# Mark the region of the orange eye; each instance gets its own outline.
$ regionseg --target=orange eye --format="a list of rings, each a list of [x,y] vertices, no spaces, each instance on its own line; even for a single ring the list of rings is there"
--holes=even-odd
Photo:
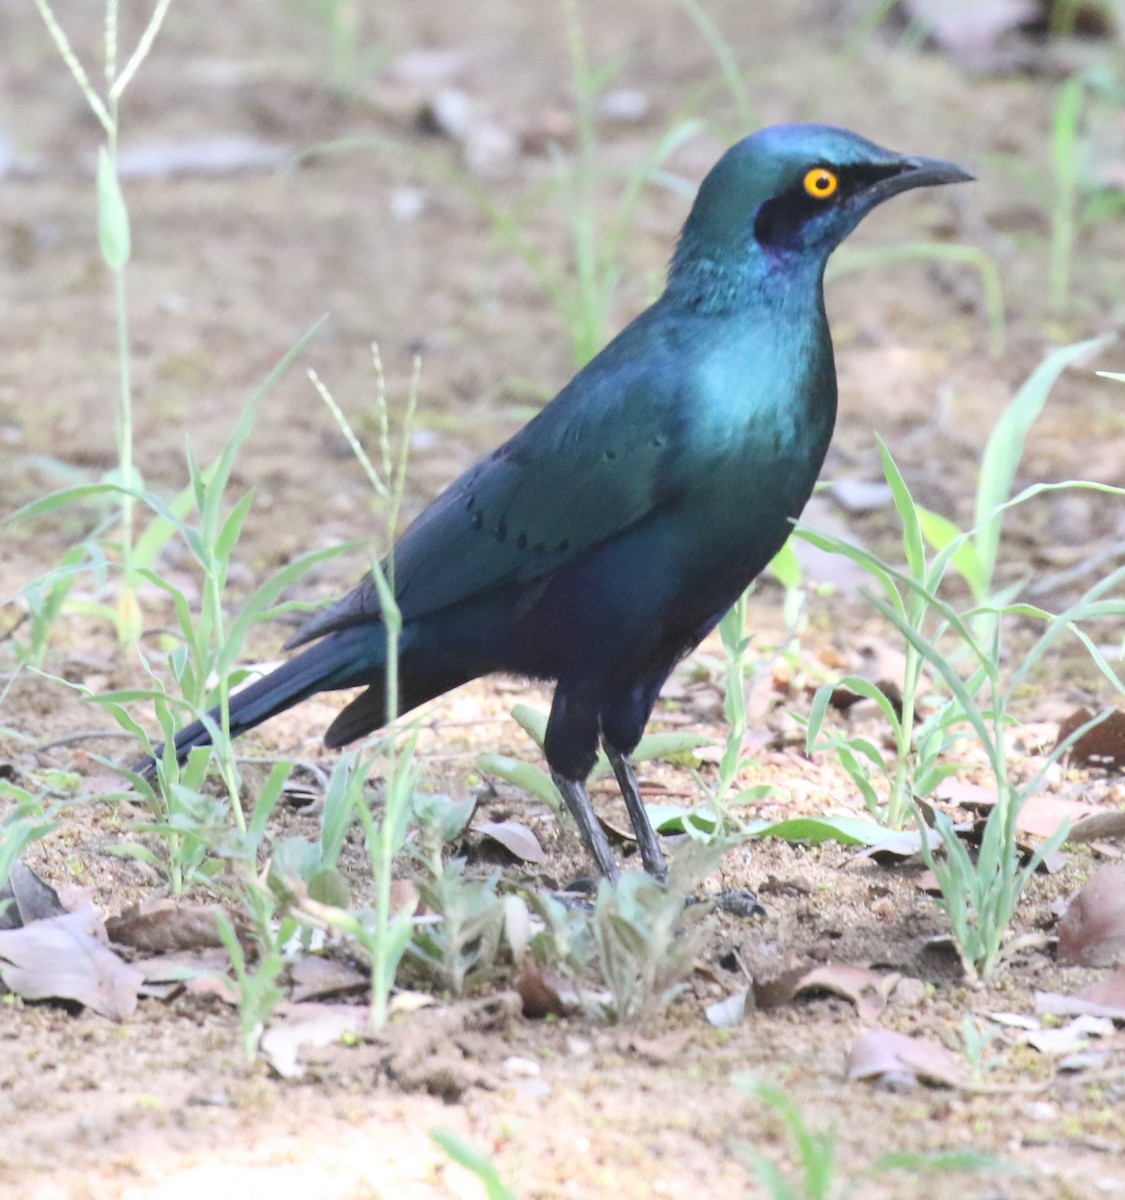
[[[804,177],[803,183],[804,189],[811,198],[823,200],[831,197],[837,190],[839,183],[837,175],[823,167],[817,167],[808,171]]]

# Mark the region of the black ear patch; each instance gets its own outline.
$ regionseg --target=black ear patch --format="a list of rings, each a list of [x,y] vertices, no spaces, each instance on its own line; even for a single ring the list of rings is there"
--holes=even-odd
[[[759,207],[754,223],[754,236],[759,245],[765,248],[782,250],[799,248],[801,231],[805,224],[816,215],[824,213],[832,202],[814,199],[807,194],[802,187],[796,187],[771,198]]]
[[[838,190],[828,199],[818,199],[811,196],[799,184],[771,198],[760,206],[754,220],[754,235],[759,245],[773,250],[799,249],[801,241],[801,230],[808,221],[883,180],[900,174],[904,168],[897,164],[890,165],[858,164],[846,167],[831,167],[840,179]]]

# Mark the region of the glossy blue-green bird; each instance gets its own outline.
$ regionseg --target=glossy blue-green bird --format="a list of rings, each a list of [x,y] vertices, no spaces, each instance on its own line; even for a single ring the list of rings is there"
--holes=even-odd
[[[399,711],[405,711],[481,675],[502,672],[556,682],[545,742],[546,761],[600,871],[613,880],[618,868],[585,789],[601,741],[630,812],[645,870],[661,878],[667,869],[629,764],[663,683],[679,659],[697,645],[781,547],[814,488],[835,424],[838,388],[821,284],[828,255],[876,205],[908,189],[969,180],[969,172],[947,161],[895,154],[845,130],[819,125],[782,125],[760,131],[731,147],[705,177],[679,239],[662,296],[628,326],[519,432],[450,485],[407,529],[393,550],[396,597],[402,616]],[[230,733],[239,734],[317,692],[365,686],[326,731],[326,746],[340,747],[385,724],[385,632],[376,588],[368,575],[350,594],[311,619],[286,648],[315,643],[229,700]],[[175,738],[179,755],[211,740],[206,724],[194,722]]]

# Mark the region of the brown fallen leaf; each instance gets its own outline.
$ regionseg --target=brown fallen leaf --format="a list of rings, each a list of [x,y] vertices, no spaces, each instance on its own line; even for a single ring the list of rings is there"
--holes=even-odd
[[[299,1010],[270,1025],[261,1038],[260,1048],[272,1067],[282,1078],[293,1079],[302,1077],[305,1069],[298,1061],[302,1047],[324,1046],[340,1041],[347,1035],[355,1036],[370,1027],[370,1009],[365,1005],[333,1005],[310,1003],[301,1006]]]
[[[1058,961],[1063,964],[1099,967],[1115,965],[1125,960],[1125,868],[1115,865],[1100,869],[1072,899],[1059,925]]]
[[[796,969],[769,980],[754,980],[752,986],[752,1007],[764,1010],[777,1008],[790,1003],[803,992],[827,991],[850,1000],[856,1005],[858,1014],[866,1023],[875,1020],[885,1008],[889,997],[902,977],[897,974],[884,974],[853,964],[838,963],[818,966],[808,970]]]
[[[516,982],[516,990],[520,997],[522,1016],[531,1019],[541,1019],[550,1015],[561,1016],[566,1013],[566,1004],[563,998],[564,991],[573,989],[561,978],[545,970],[528,957],[523,962],[520,974]]]
[[[748,1005],[754,1005],[750,987],[745,987],[709,1005],[705,1008],[705,1015],[710,1024],[719,1029],[732,1028],[742,1024],[746,1017]]]
[[[915,880],[915,888],[930,895],[941,895],[941,886],[934,872],[926,868]]]
[[[209,977],[220,976],[233,988],[224,973],[229,966],[229,957],[225,948],[211,948],[197,951],[185,951],[161,955],[134,963],[144,974],[144,982],[138,994],[166,1000],[181,994],[193,981]]]
[[[827,991],[841,996],[855,1003],[858,1015],[864,1023],[873,1023],[885,1010],[889,997],[902,978],[898,973],[883,974],[865,967],[843,963],[837,963],[816,967],[804,974],[794,988],[794,995],[806,992]]]
[[[217,931],[216,914],[221,910],[218,905],[185,903],[166,898],[143,902],[106,921],[106,930],[112,942],[152,954],[220,947],[223,943]]]
[[[496,822],[486,822],[474,825],[473,829],[501,845],[516,858],[524,862],[539,864],[546,861],[546,855],[532,830],[524,824],[510,820]]]
[[[944,803],[968,810],[984,810],[996,804],[998,793],[995,785],[980,784],[952,776],[940,782],[935,792],[936,798]]]
[[[67,911],[57,892],[20,859],[11,865],[7,879],[0,889],[0,929],[16,929],[36,921],[61,915]]]
[[[347,964],[311,954],[304,956],[293,963],[290,972],[294,984],[292,998],[296,1004],[345,992],[358,991],[370,985],[369,977]]]
[[[1024,801],[1017,816],[1016,828],[1019,833],[1042,839],[1050,838],[1067,820],[1073,825],[1084,818],[1101,811],[1096,806],[1047,793],[1035,793]],[[997,802],[996,788],[950,779],[941,784],[936,794],[939,799],[965,809],[986,815]]]
[[[751,987],[754,1008],[766,1011],[790,1004],[796,992],[796,986],[806,973],[803,969],[798,968],[771,979],[753,979]]]
[[[1099,811],[1095,806],[1047,793],[1036,793],[1026,799],[1017,817],[1016,827],[1018,832],[1045,839],[1051,838],[1067,821],[1073,827],[1075,823]]]
[[[875,845],[864,847],[856,851],[853,857],[856,862],[868,858],[884,866],[895,865],[903,861],[913,858],[921,853],[922,835],[918,829],[901,831],[890,835]],[[930,848],[936,851],[942,844],[941,835],[934,829],[927,828],[926,835]],[[960,833],[964,832],[966,826],[956,826],[955,829]]]
[[[193,995],[214,997],[232,1006],[238,1006],[240,998],[238,988],[234,981],[224,974],[216,972],[212,974],[205,974],[185,980],[184,989]]]
[[[691,1029],[678,1029],[649,1039],[634,1033],[623,1034],[618,1043],[623,1050],[635,1053],[658,1065],[663,1065],[680,1059],[693,1037]]]
[[[853,673],[875,685],[897,710],[901,708],[902,698],[902,688],[906,670],[906,655],[894,644],[872,636],[867,636],[858,641],[855,648],[860,657],[859,665]],[[924,697],[933,687],[927,677],[922,673],[917,682],[916,695]]]
[[[889,1029],[873,1029],[862,1034],[853,1045],[849,1056],[847,1074],[849,1079],[889,1079],[900,1077],[952,1087],[964,1087],[969,1081],[967,1073],[951,1052],[937,1042],[911,1037]]]
[[[1125,1022],[1125,996],[1121,997],[1121,1002],[1103,1002],[1089,997],[1094,988],[1087,988],[1084,992],[1072,995],[1050,992],[1034,992],[1033,996],[1036,1013],[1058,1016],[1073,1016],[1088,1015],[1111,1018],[1116,1021]],[[1125,981],[1120,985],[1125,991]]]
[[[1114,1029],[1112,1020],[1103,1016],[1082,1015],[1076,1017],[1066,1026],[1028,1031],[1020,1039],[1041,1053],[1058,1057],[1076,1053],[1087,1048],[1090,1037],[1113,1037]]]
[[[1078,738],[1072,745],[1068,753],[1071,761],[1078,764],[1120,769],[1125,766],[1125,711],[1117,710]],[[1093,719],[1096,714],[1087,708],[1080,708],[1060,723],[1056,747],[1064,741],[1083,725]]]
[[[1093,843],[1104,840],[1125,837],[1125,811],[1118,810],[1108,811],[1100,810],[1079,820],[1072,825],[1066,840],[1068,844]]]
[[[1090,985],[1077,994],[1079,998],[1117,1011],[1120,1015],[1120,1019],[1125,1019],[1125,967],[1107,978]]]
[[[100,917],[91,904],[77,911],[34,922],[20,929],[0,931],[0,978],[9,989],[28,1000],[59,999],[76,1001],[111,1019],[121,1021],[133,1013],[137,1004],[137,993],[145,978],[140,970],[123,962],[105,943],[105,930]]]

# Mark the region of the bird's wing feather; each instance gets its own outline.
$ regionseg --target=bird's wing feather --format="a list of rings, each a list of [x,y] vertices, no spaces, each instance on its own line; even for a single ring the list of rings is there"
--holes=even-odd
[[[642,349],[614,343],[516,436],[464,474],[420,514],[396,545],[394,555],[395,591],[405,621],[411,620],[502,585],[533,581],[639,521],[676,489],[669,452],[681,419],[680,390],[675,384],[683,363],[670,364],[662,338],[648,336]],[[353,592],[311,620],[289,644],[296,645],[341,628],[380,618],[380,603],[369,576]]]

